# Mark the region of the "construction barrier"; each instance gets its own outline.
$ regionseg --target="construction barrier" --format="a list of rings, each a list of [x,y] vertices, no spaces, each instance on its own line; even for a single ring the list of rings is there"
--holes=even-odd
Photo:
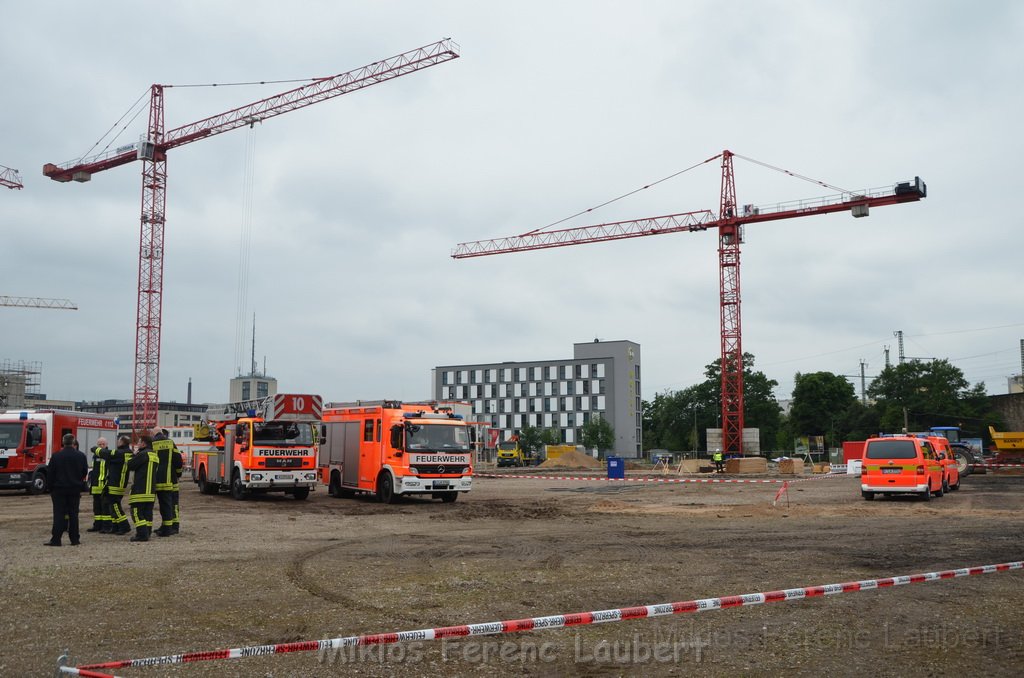
[[[507,478],[545,480],[599,481],[618,482],[680,483],[766,483],[775,484],[787,482],[781,479],[728,479],[706,478],[674,478],[640,477],[610,478],[603,476],[557,476],[535,475],[489,474],[479,474],[474,474],[474,478],[496,478],[500,479]]]
[[[1024,464],[1000,463],[975,463],[968,465],[972,468],[1024,468]]]
[[[803,599],[821,596],[889,588],[903,585],[931,582],[962,577],[1024,569],[1024,560],[1007,563],[875,579],[670,603],[483,623],[309,641],[305,641],[115,661],[74,667],[59,666],[61,673],[111,678],[108,674],[96,673],[95,670],[190,663],[194,662],[337,649],[346,647],[395,644],[405,641],[428,641],[456,637],[480,636],[563,628],[575,626],[649,618]]]

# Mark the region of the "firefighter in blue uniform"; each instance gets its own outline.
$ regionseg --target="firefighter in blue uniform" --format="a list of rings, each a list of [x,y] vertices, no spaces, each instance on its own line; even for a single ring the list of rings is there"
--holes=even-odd
[[[155,497],[156,470],[158,463],[158,458],[152,447],[152,437],[147,433],[140,436],[140,447],[128,463],[128,468],[133,474],[133,478],[129,505],[135,527],[135,534],[130,541],[143,542],[148,541],[152,531],[153,505]]]
[[[92,455],[92,466],[88,477],[90,493],[93,501],[93,514],[94,518],[93,525],[86,531],[90,532],[111,533],[111,517],[106,509],[107,477],[106,454],[110,452],[106,438],[101,437],[97,441],[97,445],[90,450]]]
[[[132,530],[127,517],[123,509],[121,503],[128,484],[129,471],[128,464],[132,457],[129,436],[123,435],[117,439],[117,446],[115,450],[107,450],[101,453],[106,461],[107,491],[106,496],[106,512],[110,517],[110,533],[118,535],[128,534]]]
[[[153,433],[153,449],[158,459],[155,484],[156,496],[161,518],[161,525],[156,534],[162,537],[178,534],[180,522],[179,495],[179,480],[182,474],[183,464],[182,456],[165,429],[154,428]]]

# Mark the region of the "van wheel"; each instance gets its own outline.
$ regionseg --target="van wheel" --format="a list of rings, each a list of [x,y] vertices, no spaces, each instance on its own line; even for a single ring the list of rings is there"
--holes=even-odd
[[[230,488],[232,497],[237,500],[243,500],[247,498],[248,493],[242,484],[239,471],[236,469],[233,473]]]
[[[944,476],[938,489],[934,491],[934,496],[938,498],[943,496],[946,485],[946,480]]]
[[[950,491],[950,488],[949,481],[948,477],[944,477],[943,480],[943,489],[942,487],[943,494]]]
[[[874,499],[876,493],[867,491],[862,491],[862,495],[863,499],[870,501]]]
[[[932,495],[930,485],[929,483],[926,490],[919,495],[922,501],[930,501]]]
[[[45,473],[38,470],[36,470],[33,474],[29,485],[27,489],[28,494],[33,495],[41,494],[45,491],[46,481]]]
[[[390,504],[394,504],[398,502],[399,496],[394,491],[393,481],[391,475],[385,471],[379,475],[377,485],[377,496],[380,502]]]

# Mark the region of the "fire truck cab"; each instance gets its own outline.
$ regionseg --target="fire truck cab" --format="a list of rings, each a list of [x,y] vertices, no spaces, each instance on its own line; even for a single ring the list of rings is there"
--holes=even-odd
[[[262,400],[239,402],[209,408],[205,422],[196,426],[195,439],[212,442],[212,449],[193,451],[192,471],[194,480],[203,494],[216,494],[226,487],[235,499],[244,499],[254,493],[283,492],[304,501],[317,484],[316,455],[316,439],[322,408],[321,396],[304,394],[277,394]]]
[[[470,425],[449,408],[432,403],[402,403],[397,400],[326,405],[324,410],[319,462],[321,481],[328,485],[329,493],[334,497],[349,496],[357,492],[372,493],[382,502],[395,503],[404,495],[429,495],[444,502],[455,502],[460,492],[469,492],[472,486],[472,438]]]
[[[91,449],[100,437],[106,437],[111,448],[115,445],[118,431],[117,419],[113,416],[83,412],[52,410],[7,410],[0,413],[0,489],[25,489],[31,494],[38,494],[44,491],[46,484],[46,466],[53,453],[61,449],[61,440],[64,434],[73,434],[79,442],[80,448],[92,463]]]

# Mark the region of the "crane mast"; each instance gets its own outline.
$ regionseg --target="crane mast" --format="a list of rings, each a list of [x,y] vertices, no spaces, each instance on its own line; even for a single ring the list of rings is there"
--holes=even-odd
[[[845,193],[807,201],[794,201],[759,207],[748,205],[738,208],[733,167],[734,152],[726,150],[704,162],[721,158],[721,190],[718,214],[705,210],[548,231],[540,230],[516,236],[460,243],[453,249],[451,257],[459,259],[689,231],[718,230],[721,360],[721,415],[724,452],[743,454],[744,405],[740,272],[740,246],[743,240],[744,226],[754,223],[848,211],[855,217],[868,217],[870,208],[919,201],[927,196],[926,184],[919,177],[879,189]]]
[[[140,223],[133,428],[137,431],[156,425],[158,404],[167,174],[167,153],[170,149],[246,126],[295,110],[458,58],[458,45],[450,39],[446,39],[334,76],[317,79],[306,85],[212,116],[165,131],[164,116],[164,89],[169,86],[152,84],[147,136],[139,142],[96,155],[60,164],[47,163],[43,168],[44,175],[58,182],[89,182],[93,174],[138,160],[142,161],[142,200]]]

